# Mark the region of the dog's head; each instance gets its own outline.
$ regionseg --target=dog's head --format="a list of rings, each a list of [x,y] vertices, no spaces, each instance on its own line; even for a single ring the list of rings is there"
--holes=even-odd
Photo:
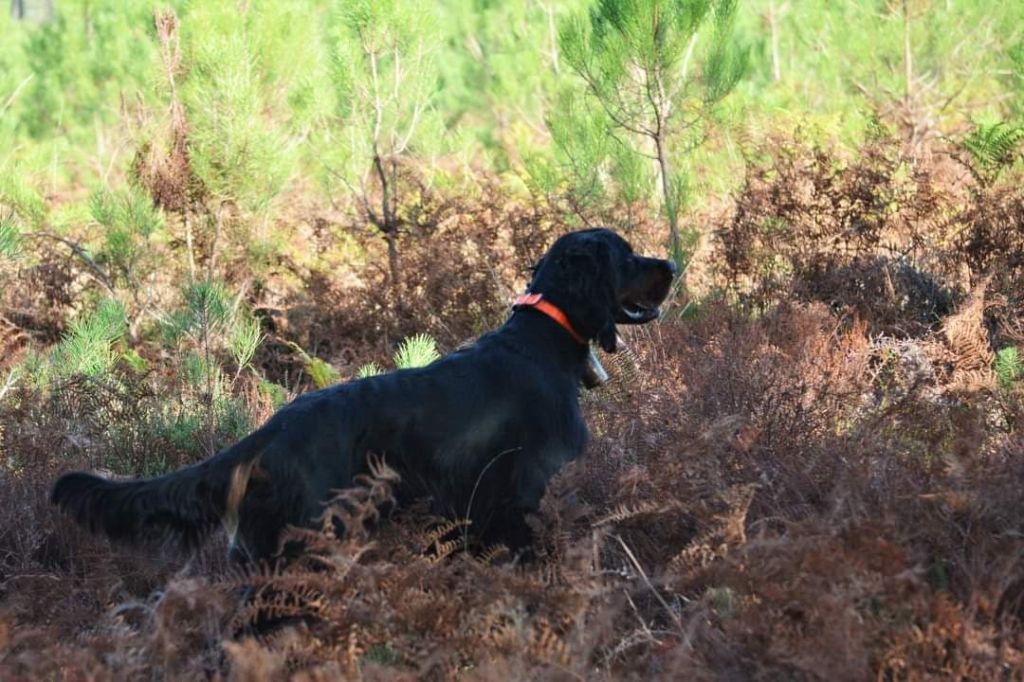
[[[661,304],[668,294],[677,268],[670,261],[636,255],[628,242],[610,230],[598,228],[569,233],[558,239],[536,265],[530,287],[531,292],[540,294],[562,309],[578,332],[588,340],[596,340],[608,353],[616,350],[616,324],[642,324],[659,317]]]

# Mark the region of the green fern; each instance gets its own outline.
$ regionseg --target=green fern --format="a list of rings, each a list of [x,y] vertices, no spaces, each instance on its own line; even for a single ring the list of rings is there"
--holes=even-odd
[[[1001,387],[1005,389],[1009,389],[1015,381],[1019,380],[1024,374],[1024,362],[1015,346],[1008,346],[997,352],[995,360],[994,369]]]
[[[319,389],[324,388],[340,381],[340,373],[332,366],[319,358],[306,355],[306,371],[314,381],[314,385]]]
[[[287,401],[289,396],[286,388],[276,383],[264,379],[260,379],[259,384],[259,389],[270,401],[271,405],[275,410],[284,405]]]
[[[418,334],[407,338],[403,341],[393,359],[396,366],[400,369],[423,367],[430,364],[439,358],[435,340],[427,334]]]
[[[971,155],[972,167],[979,180],[986,185],[993,184],[1001,172],[1013,164],[1018,156],[1020,146],[1024,138],[1024,127],[1010,125],[1004,122],[998,122],[994,124],[978,124],[975,128],[962,142],[962,147]]]
[[[299,354],[303,361],[307,373],[311,378],[318,389],[324,388],[340,381],[340,373],[332,366],[319,358],[312,356],[307,353],[299,346],[292,342],[288,344]]]

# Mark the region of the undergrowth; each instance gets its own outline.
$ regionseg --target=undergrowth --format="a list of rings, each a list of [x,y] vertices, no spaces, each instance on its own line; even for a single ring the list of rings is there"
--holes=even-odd
[[[582,398],[593,439],[584,456],[553,480],[534,523],[539,536],[535,561],[520,565],[501,546],[465,551],[468,528],[427,514],[425,504],[393,510],[394,473],[382,465],[327,506],[321,530],[298,531],[310,553],[285,569],[229,566],[221,537],[190,559],[112,547],[57,516],[45,499],[57,473],[83,467],[128,475],[155,474],[198,460],[250,430],[292,394],[394,365],[419,364],[500,323],[543,249],[564,228],[564,205],[512,196],[497,189],[469,198],[421,188],[398,243],[402,280],[390,286],[385,243],[374,231],[334,212],[289,217],[303,227],[296,236],[334,269],[282,256],[272,269],[248,277],[224,254],[219,278],[179,279],[161,290],[162,314],[151,320],[116,283],[113,302],[82,260],[45,250],[18,275],[40,285],[4,291],[0,323],[8,326],[0,411],[0,500],[0,675],[7,679],[73,678],[390,679],[1014,679],[1024,671],[1021,620],[1024,616],[1023,469],[1019,233],[994,227],[1020,221],[1020,191],[910,160],[881,138],[856,159],[787,140],[752,156],[748,179],[710,244],[703,299],[673,301],[660,323],[622,330],[627,348],[605,359],[613,381]],[[656,226],[640,223],[627,235],[642,253],[657,251]],[[97,302],[91,314],[75,309],[83,295]]]
[[[1006,420],[1021,409],[1016,388],[963,387],[921,367],[953,351],[941,336],[918,341],[916,348],[866,336],[864,324],[846,325],[825,306],[780,306],[754,321],[721,305],[707,305],[698,320],[638,330],[627,339],[640,371],[623,390],[588,396],[587,410],[594,441],[586,456],[555,479],[535,522],[540,533],[538,560],[516,566],[499,547],[475,556],[462,552],[463,529],[413,508],[379,516],[395,477],[385,466],[327,506],[321,531],[300,531],[310,554],[284,570],[231,568],[217,561],[215,546],[195,561],[147,560],[90,538],[55,517],[42,498],[53,467],[7,480],[8,521],[5,525],[3,666],[9,679],[67,674],[127,677],[223,675],[239,679],[425,678],[430,679],[679,679],[844,679],[930,677],[993,679],[1020,669],[1022,600],[1020,464],[1024,442]],[[57,435],[47,444],[12,438],[7,431],[3,454],[68,450]],[[291,624],[251,637],[251,627],[271,616]],[[105,413],[103,419],[129,422],[139,415]],[[333,518],[351,530],[338,538]]]

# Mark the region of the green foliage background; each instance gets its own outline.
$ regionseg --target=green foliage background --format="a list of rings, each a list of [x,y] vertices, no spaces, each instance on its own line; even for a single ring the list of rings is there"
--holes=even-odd
[[[212,434],[220,412],[237,412],[236,394],[264,337],[246,302],[239,271],[258,287],[273,275],[275,259],[288,258],[300,269],[331,273],[340,261],[364,256],[342,236],[343,253],[310,251],[296,232],[303,206],[374,223],[415,224],[409,208],[427,188],[446,187],[452,195],[473,196],[494,181],[510,194],[542,205],[555,196],[571,196],[574,209],[558,217],[566,229],[597,220],[629,231],[636,219],[665,223],[669,198],[684,212],[736,190],[756,140],[797,131],[806,141],[855,149],[883,125],[915,145],[950,139],[974,159],[977,176],[989,185],[1018,160],[1024,122],[1024,3],[971,0],[765,0],[723,1],[447,0],[427,4],[353,0],[214,1],[60,0],[52,22],[17,21],[0,12],[0,275],[4,287],[43,259],[43,246],[61,248],[92,281],[72,299],[69,321],[51,352],[31,355],[35,379],[107,372],[122,363],[146,372],[147,363],[135,350],[142,339],[159,346],[173,362],[182,397],[178,413],[202,417]],[[595,37],[629,5],[638,10],[623,26],[639,32],[648,17],[669,13],[684,31],[643,37],[640,60],[658,60],[658,49],[673,47],[673,57],[660,63],[680,109],[702,112],[700,125],[668,139],[667,161],[673,175],[664,189],[646,141],[621,134],[579,76],[580,61],[600,57],[603,69],[628,83],[629,71],[616,71],[615,41]],[[294,348],[314,387],[346,378],[311,349]],[[171,202],[152,180],[175,160],[187,159],[185,177],[166,176],[178,198]],[[688,211],[681,226],[689,244],[696,244],[708,229]],[[263,392],[277,405],[291,390],[260,378]],[[177,17],[171,35],[161,35],[156,16]],[[387,181],[394,215],[376,198]],[[376,368],[363,357],[354,365],[371,374]],[[412,167],[416,183],[401,178]]]
[[[559,25],[588,6],[583,1],[438,2],[411,11],[405,3],[359,3],[310,0],[240,3],[65,0],[58,3],[58,21],[40,25],[0,16],[0,162],[6,174],[14,170],[48,193],[72,185],[109,183],[126,170],[131,156],[117,144],[126,122],[125,109],[138,101],[158,111],[166,96],[152,16],[155,8],[174,8],[181,20],[185,71],[182,96],[193,127],[196,163],[213,190],[261,205],[299,177],[319,177],[326,138],[332,151],[349,152],[344,131],[358,105],[352,73],[363,73],[347,39],[361,19],[390,27],[403,42],[402,29],[427,38],[430,64],[410,82],[404,100],[429,100],[431,140],[447,136],[456,155],[514,175],[526,175],[525,158],[558,156],[547,121],[564,113],[561,96],[577,86],[558,45]],[[748,0],[737,5],[738,32],[752,54],[748,71],[722,115],[715,142],[703,153],[715,161],[728,162],[727,150],[753,131],[799,124],[851,143],[862,136],[876,102],[903,97],[903,22],[898,3],[814,0],[797,3],[774,0]],[[1020,116],[1024,62],[1024,8],[1018,3],[990,3],[973,0],[910,0],[914,74],[927,85],[943,129],[954,129],[970,120]],[[700,182],[721,186],[726,172]],[[777,46],[778,64],[772,58],[773,38]],[[327,178],[324,191],[337,189]]]

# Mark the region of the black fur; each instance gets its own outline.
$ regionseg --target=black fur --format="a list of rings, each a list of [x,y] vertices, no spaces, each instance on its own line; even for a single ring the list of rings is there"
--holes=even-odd
[[[405,370],[340,384],[304,395],[282,408],[262,427],[232,447],[197,465],[151,480],[109,481],[87,473],[69,473],[57,481],[51,499],[80,522],[115,539],[133,542],[169,537],[193,546],[224,518],[232,478],[240,466],[256,463],[240,505],[237,544],[244,558],[268,558],[278,551],[280,531],[287,525],[310,525],[333,490],[349,486],[356,475],[367,472],[367,453],[377,453],[402,475],[398,502],[429,495],[438,514],[470,520],[473,533],[487,542],[501,541],[516,549],[528,545],[532,537],[524,516],[536,510],[550,477],[582,451],[587,435],[578,402],[579,385],[588,361],[589,349],[542,312],[520,307],[501,328],[424,368]],[[616,346],[616,323],[639,324],[655,318],[676,271],[669,261],[635,256],[627,242],[606,229],[570,233],[557,241],[537,265],[529,288],[562,309],[580,335],[613,352]]]
[[[53,487],[51,501],[69,513],[74,519],[94,532],[102,532],[116,541],[136,542],[172,540],[188,548],[196,547],[210,531],[221,523],[232,473],[237,465],[251,461],[278,432],[268,424],[212,458],[172,473],[152,479],[124,481],[109,480],[90,473],[74,472],[62,476]]]

